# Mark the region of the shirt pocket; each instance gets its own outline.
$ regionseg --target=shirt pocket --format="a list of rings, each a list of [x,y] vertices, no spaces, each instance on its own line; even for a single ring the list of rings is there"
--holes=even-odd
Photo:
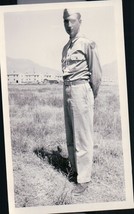
[[[71,61],[84,61],[85,59],[84,55],[82,53],[76,52],[78,53],[72,53],[70,57]]]

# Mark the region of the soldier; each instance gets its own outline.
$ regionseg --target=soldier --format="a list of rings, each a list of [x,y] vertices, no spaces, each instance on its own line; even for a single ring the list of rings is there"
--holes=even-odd
[[[70,38],[68,42],[64,47],[62,53],[62,67],[64,84],[64,114],[65,118],[66,138],[67,145],[70,163],[72,169],[69,175],[69,181],[75,181],[76,185],[73,191],[74,195],[79,195],[87,189],[90,181],[91,181],[91,176],[93,156],[93,117],[94,97],[92,89],[89,83],[90,81],[91,70],[92,62],[92,56],[90,43],[88,39],[81,35],[80,30],[81,22],[81,13],[77,12],[70,9],[65,9],[63,13],[64,25],[66,32],[69,34]]]

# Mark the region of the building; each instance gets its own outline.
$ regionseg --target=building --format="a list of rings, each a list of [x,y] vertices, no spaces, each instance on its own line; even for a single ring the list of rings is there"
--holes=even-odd
[[[19,79],[19,74],[13,73],[11,74],[6,75],[8,76],[8,83],[11,84],[18,84],[20,80]]]
[[[43,84],[47,82],[52,83],[58,83],[63,81],[63,77],[59,75],[46,74],[42,75],[44,74],[31,73],[33,74],[29,73],[30,74],[26,73],[25,74],[19,73],[14,72],[12,73],[11,73],[7,75],[8,77],[8,83],[11,84]]]

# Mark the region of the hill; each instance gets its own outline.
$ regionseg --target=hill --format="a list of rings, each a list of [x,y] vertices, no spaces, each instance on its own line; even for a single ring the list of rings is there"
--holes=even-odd
[[[21,74],[19,73],[27,74],[25,73],[30,74],[36,73],[41,74],[46,74],[59,75],[63,74],[61,72],[51,68],[41,66],[38,64],[33,62],[33,61],[26,59],[16,59],[7,57],[7,72],[8,74],[15,73]]]
[[[110,81],[116,83],[118,83],[118,71],[117,62],[115,61],[113,62],[112,63],[103,65],[102,69],[103,71],[103,79],[102,77],[103,81],[110,82]]]

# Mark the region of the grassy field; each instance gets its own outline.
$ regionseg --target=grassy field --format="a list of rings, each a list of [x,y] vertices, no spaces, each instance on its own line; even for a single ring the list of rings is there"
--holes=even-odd
[[[94,129],[94,155],[93,162],[92,181],[87,192],[79,196],[73,196],[71,192],[75,184],[69,182],[67,176],[68,166],[67,151],[65,139],[63,104],[62,85],[59,84],[45,85],[9,85],[10,118],[13,161],[14,183],[15,199],[16,207],[42,206],[49,205],[72,204],[80,203],[103,202],[121,201],[125,199],[124,183],[123,164],[123,155],[121,141],[121,131],[119,98],[117,86],[101,86],[99,95],[95,102]]]

